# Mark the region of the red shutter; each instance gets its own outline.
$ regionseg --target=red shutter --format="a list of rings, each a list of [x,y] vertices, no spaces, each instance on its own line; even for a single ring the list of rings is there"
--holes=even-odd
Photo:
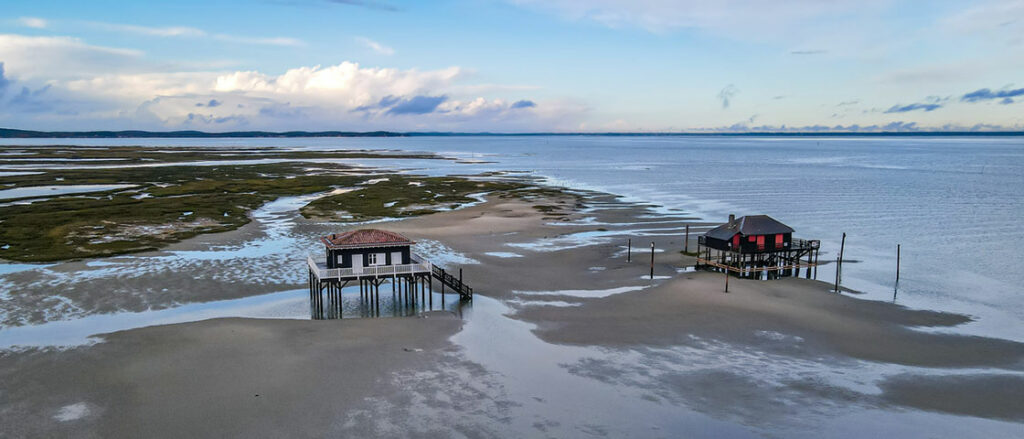
[[[740,238],[739,234],[735,234],[733,238],[733,248],[738,248],[740,244]]]
[[[758,235],[757,238],[757,242],[758,250],[764,250],[765,248],[765,236],[763,235]]]
[[[778,249],[782,248],[784,243],[784,235],[782,234],[776,234],[775,237],[775,248]]]

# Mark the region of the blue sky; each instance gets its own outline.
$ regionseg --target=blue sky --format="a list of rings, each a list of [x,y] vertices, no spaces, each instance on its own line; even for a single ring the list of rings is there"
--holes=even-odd
[[[636,131],[863,130],[1024,130],[1024,0],[935,1],[843,0],[725,0],[717,2],[682,0],[464,0],[425,2],[386,0],[309,0],[133,2],[119,1],[6,1],[0,25],[0,127],[48,130],[119,129],[283,130],[548,131]]]

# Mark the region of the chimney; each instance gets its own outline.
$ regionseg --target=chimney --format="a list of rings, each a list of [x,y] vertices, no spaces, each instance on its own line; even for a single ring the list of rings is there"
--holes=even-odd
[[[728,223],[729,227],[734,227],[736,218],[735,219],[735,214],[730,214]]]

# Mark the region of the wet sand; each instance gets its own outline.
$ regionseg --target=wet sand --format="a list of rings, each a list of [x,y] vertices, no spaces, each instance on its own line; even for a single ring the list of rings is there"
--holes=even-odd
[[[5,437],[322,437],[338,433],[342,428],[332,420],[356,408],[363,398],[379,395],[379,380],[396,371],[435,368],[443,350],[449,348],[446,338],[457,331],[461,323],[453,314],[435,313],[419,318],[401,319],[400,325],[389,319],[315,321],[220,319],[184,324],[150,327],[105,335],[106,343],[64,352],[6,353],[0,363],[6,389],[1,396]],[[56,420],[62,408],[79,404],[85,408],[76,419]]]
[[[708,272],[687,273],[656,287],[587,301],[584,306],[571,308],[535,307],[521,311],[516,317],[540,324],[537,334],[548,342],[603,345],[640,345],[655,346],[689,344],[693,336],[746,345],[792,355],[815,356],[825,353],[871,361],[925,367],[988,367],[1024,371],[1024,344],[992,338],[920,331],[926,328],[950,327],[969,321],[968,317],[956,314],[908,309],[902,306],[827,293],[828,285],[818,281],[791,278],[769,281],[730,279],[730,292],[724,293],[724,274]],[[758,333],[778,333],[801,338],[802,342],[795,345],[771,346]]]
[[[544,200],[565,215],[541,212],[523,200],[494,198],[477,206],[382,225],[424,243],[439,241],[473,263],[462,264],[466,280],[480,295],[464,320],[443,312],[420,318],[354,319],[329,321],[222,319],[136,329],[103,335],[103,343],[62,350],[33,348],[0,353],[0,417],[6,437],[320,437],[324,436],[441,437],[651,437],[872,436],[870,429],[837,431],[828,426],[857,419],[841,417],[852,412],[902,425],[903,436],[938,437],[964,427],[969,435],[990,436],[1018,430],[1022,409],[1015,399],[1024,367],[1024,343],[957,335],[955,326],[970,320],[964,315],[918,310],[830,293],[828,284],[802,279],[768,281],[732,280],[726,295],[721,274],[679,271],[693,260],[680,254],[682,217],[668,218],[599,194],[587,194],[587,208],[576,207],[569,197]],[[210,288],[191,301],[246,293],[240,288]],[[326,225],[300,220],[293,227],[301,236],[322,233]],[[649,241],[656,241],[655,280],[648,279]],[[632,237],[636,253],[626,262],[625,237]],[[234,239],[248,232],[244,228],[215,239]],[[501,354],[527,349],[514,359]]]

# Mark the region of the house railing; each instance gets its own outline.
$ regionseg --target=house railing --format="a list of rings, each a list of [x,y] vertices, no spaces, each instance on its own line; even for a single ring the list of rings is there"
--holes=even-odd
[[[463,297],[472,297],[473,293],[473,289],[454,276],[448,273],[443,268],[436,266],[432,266],[433,276],[456,291]]]
[[[820,246],[820,240],[809,240],[796,238],[792,238],[789,246],[779,249],[774,250],[805,250],[812,249],[817,250]],[[698,236],[698,245],[707,247],[706,236]],[[764,250],[762,247],[760,250]]]
[[[424,261],[414,255],[412,258],[413,263],[409,264],[368,266],[357,268],[324,268],[327,264],[321,264],[314,260],[312,256],[308,256],[307,261],[309,268],[318,279],[354,278],[365,277],[387,277],[401,275],[424,273],[432,273],[432,264]]]

